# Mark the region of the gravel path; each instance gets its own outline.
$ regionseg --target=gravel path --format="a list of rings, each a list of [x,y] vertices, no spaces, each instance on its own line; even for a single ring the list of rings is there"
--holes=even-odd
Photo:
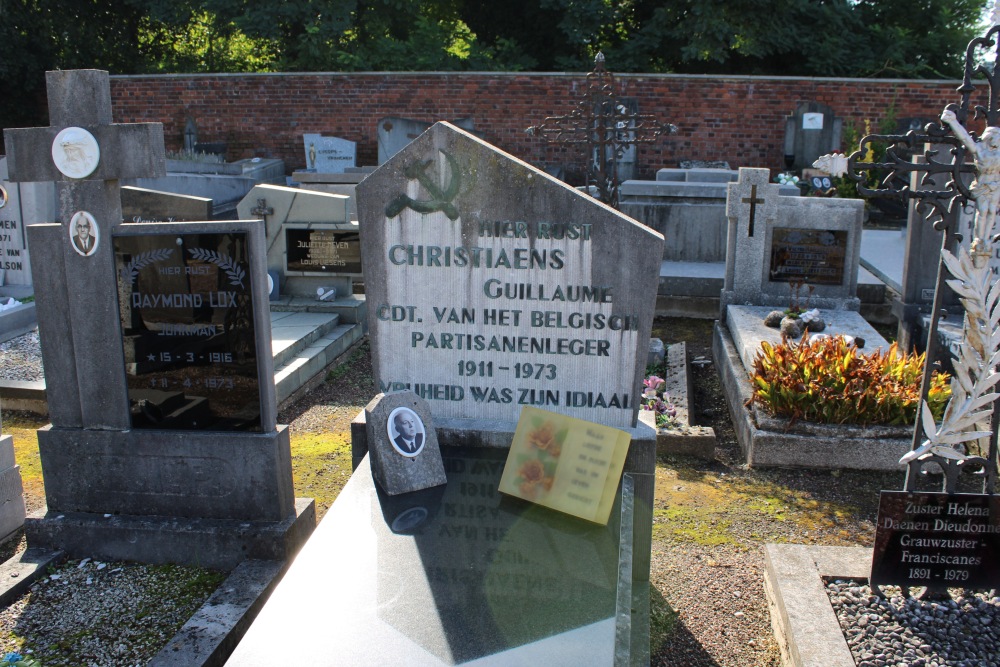
[[[7,380],[35,381],[43,379],[42,362],[37,329],[0,344],[0,379]]]

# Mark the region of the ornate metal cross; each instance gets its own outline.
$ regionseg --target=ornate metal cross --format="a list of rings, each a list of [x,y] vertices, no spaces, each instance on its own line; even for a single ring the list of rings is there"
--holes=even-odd
[[[996,397],[1000,356],[1000,336],[993,334],[1000,309],[990,290],[994,285],[988,263],[997,237],[996,210],[1000,189],[1000,91],[996,74],[982,64],[981,53],[992,48],[997,55],[1000,13],[994,8],[993,25],[984,36],[972,40],[968,45],[959,102],[947,105],[940,123],[930,123],[923,129],[895,135],[867,135],[850,157],[824,156],[814,165],[855,181],[862,197],[896,197],[917,202],[917,207],[943,236],[942,249],[927,341],[934,341],[943,303],[943,286],[948,285],[960,296],[965,307],[963,342],[955,363],[956,379],[952,384],[953,395],[940,425],[936,424],[925,404],[934,362],[933,347],[929,342],[923,375],[922,403],[913,438],[912,451],[901,459],[907,467],[906,491],[915,490],[917,475],[929,464],[936,464],[945,474],[945,491],[955,492],[960,475],[965,472],[981,475],[986,493],[996,492],[997,470],[997,418],[1000,413],[1000,398]],[[959,209],[972,200],[978,208],[973,242],[969,250],[962,248],[957,222]],[[987,105],[973,104],[974,81],[981,74],[988,84]],[[875,142],[889,145],[881,162],[866,161]],[[971,121],[985,121],[986,127],[977,142],[964,128]],[[867,185],[869,174],[877,174],[880,180],[874,188]],[[970,186],[968,176],[975,173],[978,181]],[[924,162],[913,161],[913,156],[923,154]],[[976,161],[974,165],[967,162],[969,155]]]
[[[587,87],[573,111],[566,115],[547,117],[541,124],[527,128],[529,134],[536,134],[553,143],[586,147],[589,163],[586,172],[586,185],[597,187],[597,198],[617,209],[619,200],[618,164],[627,149],[637,144],[652,143],[660,137],[677,131],[677,126],[662,123],[651,114],[629,113],[616,94],[613,75],[604,68],[605,59],[602,53],[597,53],[594,70],[587,75]]]

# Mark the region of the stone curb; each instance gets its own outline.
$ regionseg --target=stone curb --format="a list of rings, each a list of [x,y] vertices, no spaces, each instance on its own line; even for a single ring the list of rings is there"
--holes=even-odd
[[[743,456],[750,467],[796,467],[814,469],[854,469],[898,472],[902,469],[898,463],[899,458],[911,449],[911,437],[887,437],[887,427],[836,426],[820,424],[794,425],[784,430],[768,430],[763,422],[759,425],[745,405],[753,394],[749,379],[728,329],[716,321],[712,344],[713,359],[719,374],[725,398]],[[780,426],[780,421],[768,419],[771,425]]]
[[[823,547],[819,546],[766,544],[764,584],[770,613],[773,632],[779,645],[783,667],[855,667],[854,660],[826,592],[823,577],[867,580],[870,572],[872,549],[859,547]]]
[[[675,454],[691,456],[714,461],[717,441],[714,428],[691,425],[692,399],[693,392],[685,342],[669,344],[666,355],[667,369],[665,380],[667,392],[670,396],[675,406],[680,427],[676,429],[656,429],[657,454]],[[639,420],[655,429],[655,423],[652,411],[640,409]]]

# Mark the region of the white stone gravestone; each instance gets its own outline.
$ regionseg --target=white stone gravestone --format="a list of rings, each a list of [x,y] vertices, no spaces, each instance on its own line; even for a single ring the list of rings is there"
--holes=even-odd
[[[325,174],[343,173],[347,168],[355,166],[356,154],[356,143],[351,141],[336,137],[328,137],[317,134],[303,134],[307,170]]]

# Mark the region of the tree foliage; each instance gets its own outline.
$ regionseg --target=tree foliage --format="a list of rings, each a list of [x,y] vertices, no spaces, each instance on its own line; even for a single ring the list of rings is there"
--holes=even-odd
[[[507,0],[498,3],[475,0],[74,0],[0,0],[0,80],[6,89],[33,98],[41,90],[47,69],[102,68],[115,73],[277,71],[489,70],[588,71],[598,50],[602,50],[612,71],[927,78],[960,78],[966,43],[977,34],[985,0],[629,0]],[[15,126],[34,104],[0,107],[0,125]]]

